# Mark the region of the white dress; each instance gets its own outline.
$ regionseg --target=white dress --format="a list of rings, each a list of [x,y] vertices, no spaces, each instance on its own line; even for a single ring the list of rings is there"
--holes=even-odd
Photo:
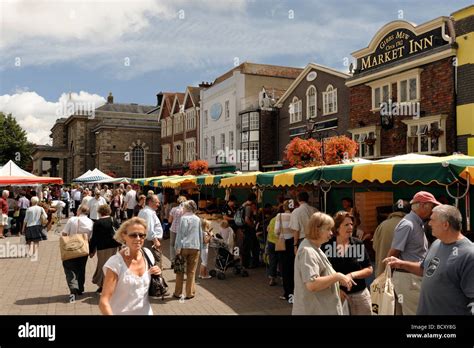
[[[115,290],[110,300],[111,309],[114,315],[153,315],[152,309],[149,300],[148,292],[150,281],[150,276],[147,265],[145,273],[141,277],[134,274],[129,270],[121,254],[117,252],[118,253],[109,258],[102,268],[105,275],[108,268],[118,275],[118,278]],[[155,259],[149,250],[144,249],[153,264]]]

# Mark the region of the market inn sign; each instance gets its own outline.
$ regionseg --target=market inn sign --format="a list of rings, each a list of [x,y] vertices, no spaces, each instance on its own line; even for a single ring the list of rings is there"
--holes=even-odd
[[[392,62],[403,60],[448,44],[450,43],[450,36],[446,35],[446,25],[445,21],[442,17],[438,19],[417,27],[406,21],[395,21],[388,24],[379,30],[372,40],[368,47],[353,54],[357,61],[357,68],[354,73],[359,74]]]

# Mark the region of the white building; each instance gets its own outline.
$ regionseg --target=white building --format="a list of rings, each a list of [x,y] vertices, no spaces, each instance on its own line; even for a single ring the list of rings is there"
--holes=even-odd
[[[251,152],[240,155],[242,137],[240,115],[243,111],[258,110],[259,94],[264,86],[271,86],[277,89],[287,89],[303,69],[287,67],[249,63],[245,62],[219,77],[207,88],[201,89],[200,150],[200,158],[207,161],[211,170],[215,173],[233,171],[237,169],[254,170],[259,170],[259,153]],[[259,134],[250,145],[253,149],[259,149]],[[242,166],[241,160],[249,160],[252,164]]]

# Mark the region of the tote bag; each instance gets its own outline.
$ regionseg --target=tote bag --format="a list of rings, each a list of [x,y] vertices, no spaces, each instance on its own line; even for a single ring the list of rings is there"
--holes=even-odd
[[[64,261],[89,255],[89,246],[87,234],[78,233],[66,236],[61,236],[59,242],[61,255],[61,259]],[[79,218],[77,221],[77,232],[79,229]]]
[[[385,269],[385,272],[378,276],[373,282],[370,287],[371,296],[372,304],[372,309],[373,315],[394,315],[395,311],[395,297],[394,288],[391,275],[391,268],[387,265]]]
[[[280,221],[278,239],[275,245],[275,251],[285,251],[286,249],[285,239],[284,238],[282,232],[283,228],[282,223],[281,212],[279,215],[279,219]]]

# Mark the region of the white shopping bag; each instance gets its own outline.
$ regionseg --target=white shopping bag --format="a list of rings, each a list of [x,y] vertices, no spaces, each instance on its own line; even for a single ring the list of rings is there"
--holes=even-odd
[[[391,268],[387,265],[384,273],[378,276],[373,282],[370,287],[371,296],[372,304],[372,309],[373,315],[394,315],[395,311],[395,296],[393,284],[391,274]]]

